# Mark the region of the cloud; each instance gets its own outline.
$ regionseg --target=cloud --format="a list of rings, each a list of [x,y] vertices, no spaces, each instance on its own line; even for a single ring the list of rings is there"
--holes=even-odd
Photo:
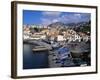
[[[52,22],[55,23],[55,22],[59,22],[59,19],[53,19]]]
[[[61,15],[61,12],[51,11],[45,11],[47,12],[42,12],[42,15],[48,17],[46,16],[50,17],[48,16],[53,17],[57,17]]]
[[[76,23],[84,21],[89,21],[90,19],[90,14],[86,13],[79,13],[81,14],[77,13],[72,13],[74,14],[67,14],[63,15],[60,17],[60,21],[66,23]]]
[[[41,18],[41,24],[47,26],[49,24],[51,24],[51,20],[47,18]]]
[[[78,14],[74,14],[74,16],[80,18],[81,16],[81,14],[77,13]]]
[[[41,24],[46,25],[56,22],[59,22],[60,19],[59,19],[62,13],[61,12],[51,11],[45,11],[47,12],[42,12],[43,17],[42,15],[41,20]]]
[[[42,12],[43,17],[42,15],[41,20],[41,24],[46,25],[56,22],[70,23],[76,23],[84,21],[89,21],[91,16],[89,13],[66,13],[60,12],[56,12],[50,11],[52,12],[48,11],[46,12]]]
[[[46,26],[52,23],[59,22],[60,22],[60,20],[56,18],[56,19],[43,18],[41,18],[41,24]]]

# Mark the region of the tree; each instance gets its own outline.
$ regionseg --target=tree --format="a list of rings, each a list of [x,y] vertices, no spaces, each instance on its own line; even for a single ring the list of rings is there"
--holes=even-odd
[[[36,27],[34,27],[34,31],[37,32],[39,32],[39,29]]]

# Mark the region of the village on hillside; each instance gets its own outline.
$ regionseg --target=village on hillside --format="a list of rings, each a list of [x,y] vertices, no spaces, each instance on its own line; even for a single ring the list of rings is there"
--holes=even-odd
[[[62,41],[72,42],[77,41],[79,42],[84,41],[85,42],[90,41],[90,31],[84,32],[78,31],[78,32],[73,29],[61,27],[60,28],[56,26],[57,27],[49,27],[43,26],[43,27],[35,25],[24,25],[24,31],[23,29],[24,39],[38,39],[36,40],[42,39],[47,40]]]

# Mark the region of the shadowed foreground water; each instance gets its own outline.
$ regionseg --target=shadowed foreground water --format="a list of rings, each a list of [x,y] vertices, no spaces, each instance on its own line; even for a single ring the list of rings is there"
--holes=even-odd
[[[32,51],[33,45],[29,44],[24,44],[23,50],[24,48],[23,53],[23,69],[30,69],[43,68],[48,68],[48,52],[46,51],[38,52],[34,52]]]

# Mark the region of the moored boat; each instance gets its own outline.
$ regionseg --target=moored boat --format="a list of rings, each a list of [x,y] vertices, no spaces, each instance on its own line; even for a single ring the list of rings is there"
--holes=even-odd
[[[49,49],[44,46],[36,46],[31,50],[34,51],[44,51]]]

